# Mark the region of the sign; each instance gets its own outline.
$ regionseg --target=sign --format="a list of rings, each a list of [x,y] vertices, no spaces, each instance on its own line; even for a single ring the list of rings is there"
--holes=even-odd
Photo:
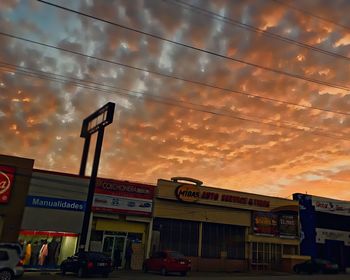
[[[282,237],[288,237],[293,238],[298,236],[298,219],[296,215],[285,215],[281,214],[283,215],[279,215],[279,235]]]
[[[93,204],[93,210],[96,212],[111,212],[116,213],[137,214],[146,216],[150,216],[152,212],[152,204],[153,206],[152,200],[145,200],[129,198],[124,197],[107,195],[95,194]]]
[[[73,211],[85,211],[86,201],[70,200],[58,198],[54,198],[37,196],[27,196],[26,206],[31,207],[45,208],[52,209],[66,210]]]
[[[265,212],[253,212],[253,230],[255,234],[271,236],[274,236],[278,234],[278,217],[276,214]]]
[[[345,245],[346,246],[350,246],[350,236],[349,232],[343,231],[326,229],[320,228],[316,228],[316,242],[324,244],[327,240],[343,241]]]
[[[270,204],[268,200],[255,199],[242,196],[223,194],[217,192],[207,191],[202,191],[200,187],[196,185],[192,184],[183,184],[178,186],[175,190],[175,195],[178,200],[185,202],[211,201],[220,201],[224,203],[221,205],[234,204],[239,204],[251,206],[255,206],[260,207],[269,208]]]
[[[149,185],[124,181],[105,179],[98,178],[96,181],[95,193],[92,208],[94,212],[117,213],[133,214],[147,216],[151,216],[153,203],[154,191],[154,187]]]
[[[331,213],[341,215],[350,216],[350,203],[348,202],[339,201],[335,200],[331,200],[319,199],[315,197],[312,198],[312,203],[315,208],[316,211]]]
[[[13,185],[15,174],[16,169],[14,167],[6,166],[0,166],[0,204],[3,204],[8,203],[10,197],[11,191]]]
[[[195,185],[184,184],[179,186],[178,186],[175,191],[175,194],[178,200],[185,202],[195,202],[199,200],[201,195],[201,193],[199,187]]]

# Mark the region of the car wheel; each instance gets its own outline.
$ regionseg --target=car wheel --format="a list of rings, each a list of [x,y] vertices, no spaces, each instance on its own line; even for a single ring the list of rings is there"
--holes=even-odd
[[[145,273],[149,272],[148,271],[147,265],[145,264],[143,264],[142,271]]]
[[[81,266],[78,271],[78,277],[81,278],[85,277],[85,273],[83,268]]]
[[[7,270],[0,271],[0,279],[3,280],[12,280],[14,279],[14,275],[12,271],[5,269]]]
[[[185,272],[181,272],[181,276],[186,276],[187,275],[187,271],[183,271]]]
[[[63,269],[61,269],[61,273],[62,275],[66,275],[66,271]]]
[[[164,266],[161,270],[161,274],[164,276],[165,276],[169,273],[168,272]]]
[[[104,278],[108,278],[109,274],[110,273],[103,273],[102,276]]]

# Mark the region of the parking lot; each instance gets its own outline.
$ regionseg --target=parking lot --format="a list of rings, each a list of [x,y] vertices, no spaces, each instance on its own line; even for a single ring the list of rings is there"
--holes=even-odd
[[[326,280],[331,279],[338,280],[345,280],[350,279],[350,274],[324,275],[319,274],[311,275],[301,275],[281,273],[266,273],[262,274],[252,273],[213,273],[195,272],[191,272],[188,276],[184,277],[175,274],[173,275],[163,276],[156,273],[149,273],[135,272],[119,271],[117,272],[113,272],[108,279],[139,280],[147,279],[162,280],[166,279],[170,280],[174,279],[211,279],[226,280],[230,279],[239,280],[245,280],[257,278],[260,279],[268,279],[277,280],[281,279],[286,280],[300,279],[321,280]],[[65,280],[78,279],[76,275],[70,274],[64,276],[57,272],[28,272],[23,276],[23,280],[36,279],[40,279],[44,280],[48,279],[57,280]],[[106,278],[94,277],[90,277],[87,279],[104,279]]]

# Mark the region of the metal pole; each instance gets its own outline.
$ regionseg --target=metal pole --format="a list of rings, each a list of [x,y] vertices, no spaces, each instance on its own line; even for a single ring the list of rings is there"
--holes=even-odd
[[[103,128],[98,131],[98,135],[96,145],[94,158],[92,171],[90,179],[87,199],[82,228],[80,239],[79,250],[82,251],[87,251],[86,244],[89,227],[90,218],[92,206],[95,187],[98,170],[99,163],[101,152],[104,133],[104,128]]]
[[[79,175],[81,176],[85,176],[86,164],[87,164],[89,148],[90,146],[90,142],[91,136],[89,133],[85,138],[85,140],[83,150],[82,158],[81,162]]]

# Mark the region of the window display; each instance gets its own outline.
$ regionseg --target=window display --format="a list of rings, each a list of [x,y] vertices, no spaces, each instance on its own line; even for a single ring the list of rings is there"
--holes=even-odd
[[[22,230],[19,237],[19,241],[23,248],[25,257],[24,260],[24,265],[30,267],[43,267],[54,268],[58,266],[64,259],[70,256],[74,255],[76,249],[77,241],[78,234],[61,232],[45,231],[30,231]]]

